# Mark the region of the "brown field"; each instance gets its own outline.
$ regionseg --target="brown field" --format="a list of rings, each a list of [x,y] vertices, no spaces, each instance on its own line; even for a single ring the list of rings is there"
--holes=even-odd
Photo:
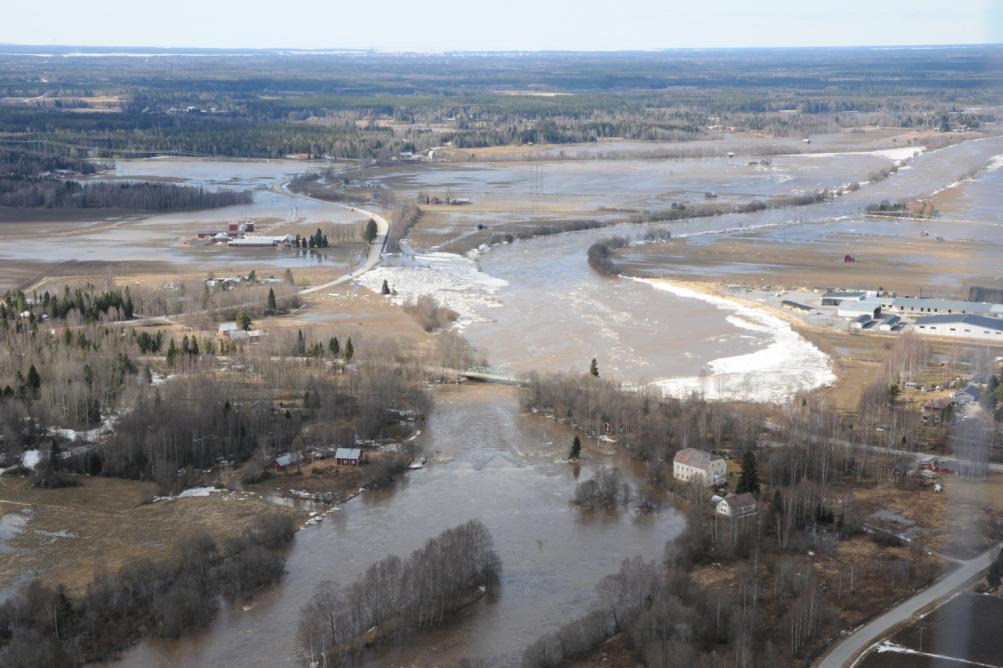
[[[967,559],[982,551],[999,539],[1000,528],[1003,524],[1003,475],[993,474],[985,481],[964,480],[954,475],[942,476],[943,491],[903,489],[891,484],[884,484],[866,488],[853,489],[853,499],[863,510],[865,516],[882,509],[889,510],[913,523],[923,544],[936,551],[956,558]],[[907,528],[900,524],[871,518],[869,522],[897,532]]]
[[[302,512],[272,505],[250,494],[223,492],[204,497],[184,498],[168,502],[149,503],[157,489],[153,483],[97,477],[79,477],[79,486],[51,490],[33,489],[28,479],[6,476],[0,478],[0,512],[7,523],[17,514],[26,518],[22,528],[5,541],[3,558],[0,562],[0,587],[9,587],[33,576],[51,585],[63,583],[71,593],[82,593],[98,571],[115,572],[129,559],[144,557],[156,559],[170,556],[178,541],[199,531],[208,531],[217,541],[239,534],[265,514],[286,513],[301,521],[305,516]]]
[[[864,239],[848,234],[827,235],[807,244],[782,244],[770,239],[751,236],[725,238],[713,243],[692,244],[680,239],[667,244],[652,245],[630,255],[622,264],[631,274],[653,267],[666,274],[686,278],[692,275],[719,275],[717,269],[724,267],[728,271],[722,281],[758,286],[781,286],[789,289],[843,286],[873,286],[903,294],[940,294],[951,288],[945,285],[942,277],[949,276],[988,286],[1001,285],[1001,276],[988,271],[978,273],[971,264],[971,258],[984,250],[984,244],[964,241],[938,241],[933,237],[920,237],[924,223],[916,221],[914,238],[896,239],[875,236]],[[843,263],[843,256],[848,253],[854,256],[855,263]],[[912,258],[923,258],[923,262],[915,262]]]

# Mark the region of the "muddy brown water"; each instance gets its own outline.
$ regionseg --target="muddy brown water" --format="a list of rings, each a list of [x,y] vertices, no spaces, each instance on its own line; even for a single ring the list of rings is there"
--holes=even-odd
[[[464,657],[483,658],[494,666],[518,665],[523,649],[539,635],[584,612],[594,599],[594,586],[605,575],[616,571],[623,559],[636,555],[655,560],[683,527],[682,515],[670,508],[639,516],[629,510],[599,515],[581,512],[568,502],[577,481],[587,479],[598,465],[616,464],[636,486],[642,483],[642,471],[623,455],[604,455],[588,446],[582,465],[577,468],[562,462],[572,438],[567,428],[541,417],[521,414],[515,389],[476,384],[465,388],[446,387],[437,391],[436,408],[420,438],[427,457],[436,460],[421,470],[413,471],[390,489],[356,497],[318,525],[299,532],[287,560],[287,575],[279,585],[258,595],[247,612],[236,606],[222,609],[209,630],[174,642],[146,640],[125,654],[122,666],[270,666],[299,664],[294,636],[299,612],[321,580],[348,583],[359,577],[370,564],[390,554],[405,556],[445,528],[479,517],[489,528],[504,566],[499,586],[488,596],[442,626],[415,634],[404,645],[383,648],[366,656],[364,665],[453,665]]]
[[[463,657],[483,658],[492,666],[517,665],[523,648],[536,637],[588,609],[596,582],[631,555],[657,558],[682,528],[682,516],[670,509],[637,518],[628,512],[602,516],[585,515],[568,505],[575,483],[602,462],[618,463],[637,485],[642,477],[626,459],[589,452],[579,471],[557,461],[565,455],[571,435],[557,424],[521,415],[513,390],[496,387],[439,390],[436,408],[421,439],[426,452],[440,460],[403,478],[396,486],[351,500],[321,524],[301,531],[290,552],[284,582],[256,597],[249,610],[226,606],[206,631],[177,641],[145,640],[124,655],[126,666],[270,666],[299,664],[294,636],[299,611],[322,579],[351,583],[372,563],[392,553],[404,556],[441,530],[477,517],[491,529],[504,565],[499,589],[443,626],[416,635],[405,645],[380,649],[366,658],[369,665],[453,665]],[[603,365],[636,380],[689,371],[721,353],[705,346],[725,346],[729,355],[763,345],[754,333],[722,328],[725,314],[709,305],[662,294],[630,282],[596,276],[586,266],[585,251],[593,240],[611,234],[608,229],[518,243],[489,252],[481,260],[481,270],[510,282],[497,296],[502,306],[485,310],[491,321],[471,326],[467,334],[499,364],[512,368],[582,369],[597,349],[620,351]],[[993,138],[930,152],[915,159],[910,170],[824,205],[674,223],[670,228],[686,234],[719,233],[723,230],[809,222],[824,223],[858,215],[867,203],[926,195],[1003,151],[1003,139]],[[724,333],[731,339],[714,341]]]
[[[587,264],[586,251],[593,242],[619,233],[634,238],[651,229],[669,229],[674,236],[686,235],[693,244],[727,235],[755,233],[792,248],[835,233],[854,235],[864,243],[869,235],[908,239],[918,237],[921,231],[948,239],[975,239],[992,244],[985,255],[974,258],[981,272],[999,270],[1003,227],[986,219],[963,223],[948,217],[917,222],[873,220],[861,215],[868,203],[925,196],[947,185],[972,168],[980,168],[1003,151],[1003,138],[997,137],[952,146],[917,156],[910,167],[883,181],[865,186],[855,193],[817,205],[686,220],[660,225],[625,225],[528,240],[493,248],[479,258],[480,270],[509,283],[495,294],[495,303],[479,310],[484,321],[470,325],[463,333],[499,367],[518,372],[534,370],[583,371],[592,357],[599,357],[600,367],[618,378],[637,383],[681,375],[699,374],[707,361],[762,349],[770,336],[734,326],[716,306],[671,295],[628,280],[598,276]],[[985,211],[1003,169],[984,173],[971,188],[976,210]],[[672,273],[670,267],[664,272],[653,266],[649,275]],[[726,270],[711,277],[728,282]]]

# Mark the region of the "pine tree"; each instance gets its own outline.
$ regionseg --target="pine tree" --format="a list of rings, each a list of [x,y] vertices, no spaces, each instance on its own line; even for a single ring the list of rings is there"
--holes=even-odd
[[[275,294],[273,288],[269,288],[269,291],[266,304],[266,308],[268,312],[273,313],[277,310],[277,306]]]
[[[599,371],[596,357],[591,360],[590,370],[590,374],[595,377],[599,377]]]
[[[346,343],[344,353],[344,357],[346,362],[350,362],[354,354],[354,347],[350,336]]]
[[[740,477],[736,487],[736,493],[743,493],[748,492],[758,496],[760,490],[760,486],[755,455],[751,449],[747,449],[743,454],[742,461],[742,469]]]
[[[336,357],[340,354],[340,344],[337,337],[332,337],[329,341],[329,350],[332,355]]]
[[[573,440],[573,442],[569,452],[568,459],[572,460],[576,460],[580,458],[581,447],[581,443],[580,438],[576,435]]]
[[[177,355],[177,348],[175,342],[171,337],[166,355],[166,362],[168,366],[173,368],[175,364],[175,359]]]

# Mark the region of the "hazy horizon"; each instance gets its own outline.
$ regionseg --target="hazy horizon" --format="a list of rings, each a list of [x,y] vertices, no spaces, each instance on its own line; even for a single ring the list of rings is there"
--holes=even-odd
[[[255,52],[268,53],[314,54],[318,55],[352,53],[435,55],[444,54],[605,54],[652,54],[682,52],[738,51],[856,50],[893,50],[1003,47],[1003,41],[991,42],[900,44],[824,44],[805,46],[784,46],[682,47],[619,49],[593,49],[511,48],[485,49],[401,47],[334,47],[298,48],[275,46],[245,47],[186,46],[164,45],[88,44],[54,43],[47,44],[6,42],[0,41],[0,49],[9,47],[19,50],[33,48],[64,50],[79,49],[84,53],[98,55],[116,55],[117,51],[127,54],[141,53],[144,49],[172,55],[183,55],[187,52],[206,52],[239,53]],[[42,53],[24,52],[23,55],[49,55]],[[8,55],[19,55],[16,50]]]
[[[1003,42],[1003,4],[985,0],[959,0],[949,5],[935,0],[916,0],[907,6],[893,0],[846,0],[805,6],[794,0],[766,0],[752,5],[736,0],[679,5],[642,0],[625,0],[613,8],[599,0],[559,1],[544,4],[525,0],[511,0],[502,7],[473,7],[458,0],[430,0],[420,3],[394,1],[381,5],[378,15],[360,5],[333,6],[328,3],[308,3],[283,12],[260,0],[203,2],[179,0],[168,7],[124,0],[99,0],[87,4],[55,0],[44,15],[26,2],[5,9],[5,23],[0,28],[0,43],[13,46],[59,46],[168,49],[367,50],[390,52],[662,51],[674,49],[896,47],[987,45]]]

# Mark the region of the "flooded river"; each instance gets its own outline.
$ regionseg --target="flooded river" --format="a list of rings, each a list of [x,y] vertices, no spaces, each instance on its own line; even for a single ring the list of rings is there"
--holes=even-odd
[[[351,583],[372,563],[392,553],[406,555],[443,529],[477,517],[490,528],[504,564],[500,590],[440,628],[416,635],[406,646],[384,649],[368,658],[370,665],[451,665],[465,657],[486,659],[493,666],[516,665],[524,647],[536,637],[588,608],[596,582],[633,554],[655,559],[682,527],[682,518],[671,509],[638,518],[628,512],[598,517],[580,513],[567,502],[577,481],[601,463],[615,461],[638,485],[641,477],[626,460],[589,451],[579,471],[557,461],[565,456],[571,435],[560,425],[521,414],[512,389],[484,387],[442,388],[420,444],[435,462],[386,490],[363,495],[345,504],[320,524],[300,532],[289,555],[285,581],[258,596],[249,610],[225,608],[206,632],[177,641],[145,641],[124,655],[125,666],[297,665],[295,630],[299,611],[322,579]],[[415,258],[368,272],[360,282],[377,290],[385,278],[405,299],[431,293],[460,312],[465,335],[498,366],[510,370],[585,370],[592,356],[599,359],[600,372],[636,383],[725,372],[744,373],[752,388],[774,399],[824,379],[829,367],[807,343],[755,315],[679,292],[666,292],[633,280],[601,277],[587,267],[586,250],[595,240],[617,233],[642,234],[644,226],[624,226],[517,242],[469,257],[418,250]],[[917,156],[909,169],[848,196],[820,205],[669,223],[673,235],[698,236],[753,229],[811,229],[811,225],[865,224],[859,214],[870,202],[928,195],[1003,152],[1003,139],[993,137]],[[602,189],[594,166],[576,167],[582,180],[567,187],[571,193],[587,182]],[[266,195],[275,208],[300,206],[280,193]]]
[[[582,513],[568,503],[577,480],[589,477],[596,466],[614,463],[638,486],[642,474],[623,456],[607,456],[588,449],[580,469],[556,461],[565,457],[572,435],[565,427],[539,417],[521,415],[514,389],[482,385],[461,388],[445,387],[437,392],[435,410],[419,440],[427,455],[437,460],[422,470],[414,471],[389,490],[366,494],[347,503],[318,525],[298,533],[287,562],[287,575],[280,585],[255,597],[251,610],[224,609],[206,633],[176,641],[145,641],[125,655],[125,666],[273,666],[298,664],[294,641],[298,612],[322,579],[351,583],[372,563],[390,554],[407,555],[431,536],[474,517],[488,525],[504,566],[497,593],[478,602],[451,622],[411,638],[406,646],[384,649],[368,658],[368,665],[452,665],[464,657],[488,659],[491,666],[518,665],[523,648],[542,634],[588,609],[597,580],[617,570],[622,559],[635,555],[659,559],[665,546],[682,528],[683,518],[671,508],[638,517],[629,511],[599,516]]]
[[[406,266],[377,268],[361,280],[375,290],[386,280],[408,300],[419,294],[432,294],[461,313],[465,335],[499,368],[517,372],[536,370],[585,372],[592,357],[597,357],[601,371],[631,383],[655,382],[685,393],[726,382],[741,397],[781,400],[792,392],[831,380],[825,360],[785,331],[781,323],[752,319],[732,308],[676,293],[663,292],[637,282],[600,276],[588,267],[586,252],[591,243],[614,234],[638,235],[657,227],[694,240],[757,230],[804,243],[837,227],[861,233],[871,231],[891,235],[919,235],[913,223],[868,221],[861,213],[869,203],[925,196],[950,184],[973,168],[980,168],[1003,151],[1003,138],[990,138],[931,151],[912,159],[910,168],[849,195],[822,204],[678,221],[660,225],[627,225],[514,242],[479,253],[475,261],[446,253],[417,254],[418,262]],[[948,219],[923,221],[930,234],[954,238],[974,234],[969,226]],[[483,189],[496,182],[482,174],[485,166],[474,166],[469,176]],[[736,372],[744,375],[748,382],[733,383]],[[581,165],[560,166],[564,170],[584,169]],[[977,232],[984,233],[990,228],[983,223]]]

